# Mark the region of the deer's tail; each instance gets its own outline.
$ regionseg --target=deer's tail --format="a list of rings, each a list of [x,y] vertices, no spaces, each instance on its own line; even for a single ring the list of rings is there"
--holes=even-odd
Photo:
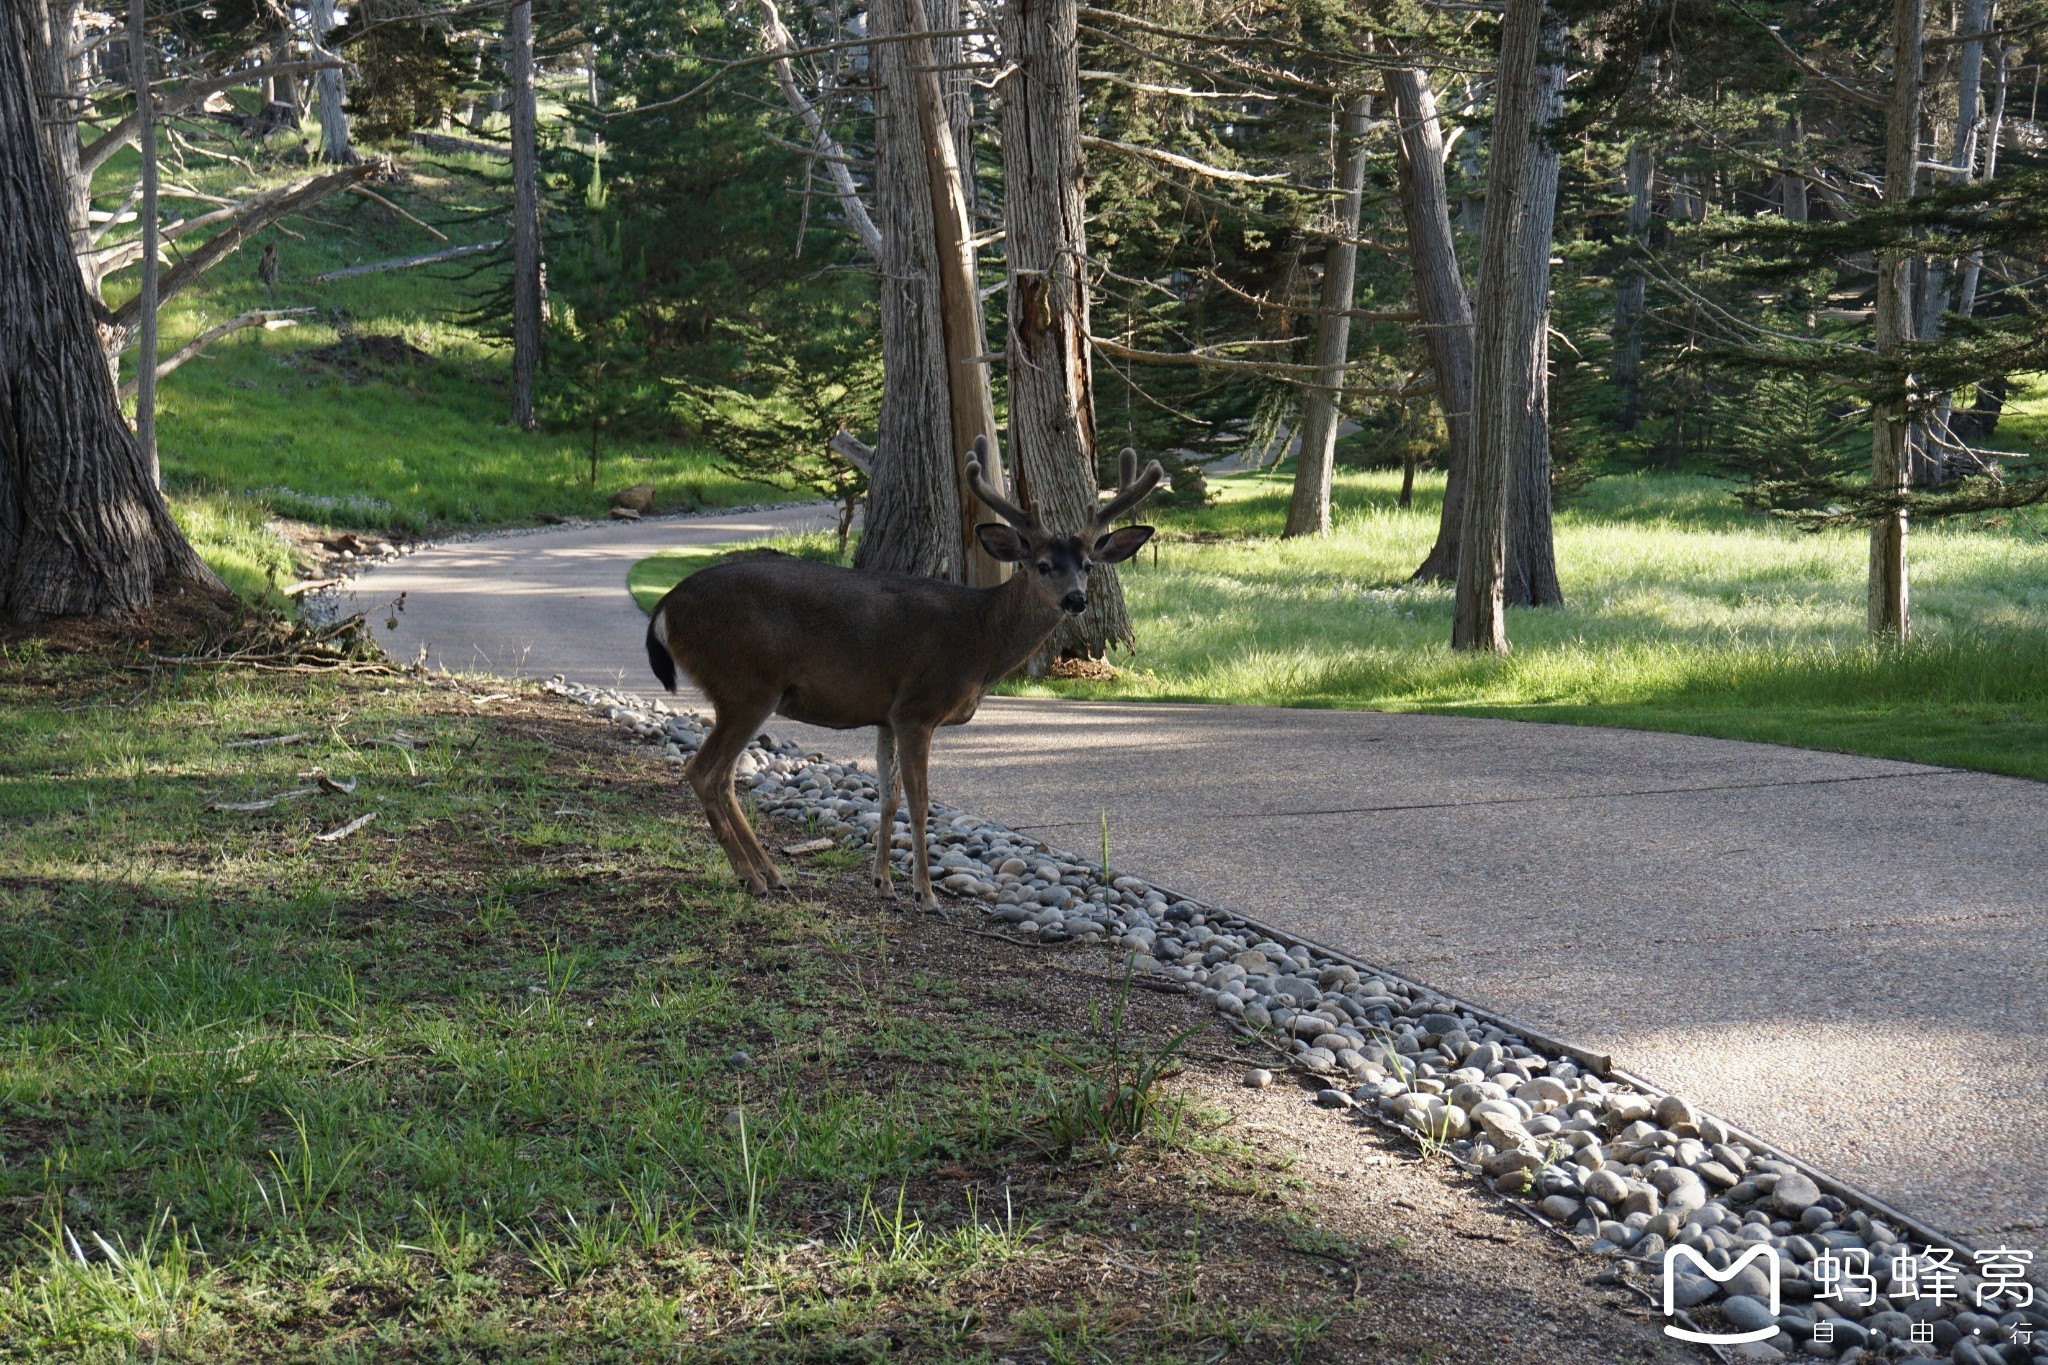
[[[654,674],[669,693],[676,693],[678,685],[677,669],[666,640],[664,603],[658,605],[652,614],[645,641],[650,665]]]

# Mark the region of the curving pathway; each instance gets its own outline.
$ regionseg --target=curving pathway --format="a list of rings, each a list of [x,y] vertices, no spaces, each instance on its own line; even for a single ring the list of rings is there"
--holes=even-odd
[[[934,754],[934,797],[1080,852],[1097,849],[1106,810],[1115,862],[1155,881],[1253,914],[1605,1054],[1924,1220],[1977,1244],[2027,1247],[2048,1262],[2048,784],[1897,762],[1697,737],[1444,716],[992,698],[969,727],[942,732]],[[573,527],[431,547],[366,573],[354,589],[393,655],[469,671],[570,679],[655,693],[641,647],[645,620],[623,588],[627,566],[652,553],[823,526],[829,509],[799,506],[758,513]],[[840,756],[872,762],[871,732],[831,733],[775,721],[771,730]],[[387,633],[381,606],[403,591],[407,607]]]

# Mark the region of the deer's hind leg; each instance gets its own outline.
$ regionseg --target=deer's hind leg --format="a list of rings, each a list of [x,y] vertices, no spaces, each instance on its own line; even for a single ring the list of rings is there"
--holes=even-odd
[[[875,832],[876,850],[873,878],[875,888],[884,895],[894,896],[891,865],[894,819],[900,804],[901,773],[897,762],[895,735],[891,726],[884,724],[877,726],[877,747],[876,752],[878,804],[881,820]]]
[[[931,882],[927,852],[928,790],[927,773],[932,733],[928,727],[898,727],[897,732],[897,754],[907,801],[911,835],[912,890],[915,900],[926,910],[936,912],[940,909]]]
[[[773,708],[749,708],[742,710],[720,706],[713,726],[683,772],[703,808],[712,831],[734,870],[754,894],[761,895],[782,887],[782,878],[758,842],[733,791],[733,768],[747,744]]]

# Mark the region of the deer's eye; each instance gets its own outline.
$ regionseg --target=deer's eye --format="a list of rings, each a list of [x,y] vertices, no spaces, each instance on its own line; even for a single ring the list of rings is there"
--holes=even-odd
[[[1038,571],[1041,575],[1048,576],[1052,573],[1052,566],[1046,562],[1041,562],[1036,565]]]

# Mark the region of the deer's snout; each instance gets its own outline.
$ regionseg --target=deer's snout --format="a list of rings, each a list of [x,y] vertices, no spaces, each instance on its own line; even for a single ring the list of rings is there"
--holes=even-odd
[[[1069,614],[1078,615],[1086,611],[1089,602],[1084,591],[1076,590],[1069,592],[1062,597],[1060,604],[1063,610]]]

